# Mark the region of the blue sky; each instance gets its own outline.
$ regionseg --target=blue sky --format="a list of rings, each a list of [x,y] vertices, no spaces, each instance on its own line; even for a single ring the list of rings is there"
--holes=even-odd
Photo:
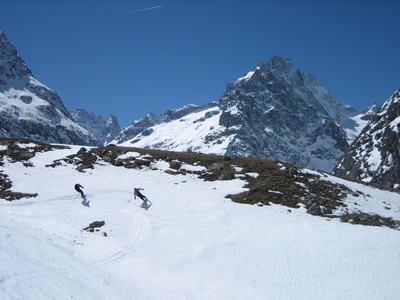
[[[23,0],[0,0],[0,26],[30,68],[37,79],[57,92],[68,109],[81,108],[105,116],[112,114],[117,116],[122,126],[126,126],[151,111],[159,113],[191,103],[201,104],[220,99],[228,84],[252,70],[260,60],[269,61],[274,54],[292,59],[293,69],[298,68],[315,76],[336,98],[361,110],[374,102],[383,103],[400,85],[400,24],[399,20],[400,0],[362,0],[356,1],[292,0],[273,1],[251,0],[242,1],[206,0],[201,1],[179,0]]]

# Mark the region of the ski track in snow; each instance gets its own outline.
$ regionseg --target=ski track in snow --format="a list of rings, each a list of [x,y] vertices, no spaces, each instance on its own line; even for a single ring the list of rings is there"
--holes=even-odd
[[[114,299],[104,287],[104,283],[93,279],[88,273],[84,262],[74,257],[72,251],[68,248],[61,245],[54,236],[48,235],[41,230],[33,228],[29,231],[26,227],[12,219],[13,226],[7,227],[2,226],[2,233],[6,233],[1,243],[2,245],[1,253],[15,253],[13,268],[8,270],[2,274],[2,290],[7,292],[2,299],[47,299],[47,290],[52,290],[57,289],[59,294],[65,296],[70,293],[69,284],[73,284],[80,287],[81,296],[94,299]],[[15,251],[12,245],[19,244],[22,248],[26,242],[36,246],[27,248],[22,251]],[[23,230],[18,230],[18,225],[22,225]],[[11,240],[17,240],[13,244]],[[47,247],[42,247],[44,243]],[[68,284],[64,284],[65,280]]]
[[[122,211],[129,216],[129,223],[125,223],[123,227],[121,228],[119,233],[124,242],[120,249],[114,253],[98,261],[93,264],[95,266],[102,266],[108,264],[117,262],[123,260],[124,258],[133,254],[135,250],[140,244],[142,240],[146,237],[149,230],[149,221],[147,216],[139,214],[135,214],[135,216],[133,216],[132,212],[126,211]],[[115,209],[111,207],[106,207],[102,209],[108,216],[113,215],[116,219],[121,214],[121,210]]]
[[[87,173],[79,173],[69,165],[53,168],[43,166],[70,153],[64,150],[38,154],[32,161],[36,168],[26,168],[19,164],[6,163],[3,168],[13,182],[13,191],[38,192],[38,197],[9,202],[0,200],[0,299],[251,299],[397,299],[400,277],[400,246],[399,231],[386,228],[357,226],[307,215],[304,208],[290,209],[277,205],[264,207],[236,204],[225,198],[226,194],[242,192],[244,183],[239,179],[228,181],[205,182],[192,175],[169,175],[159,170],[131,170],[109,166],[97,166]],[[375,209],[397,216],[400,202],[400,196],[350,183],[370,197],[364,197],[370,211]],[[133,187],[142,187],[153,204],[148,210],[139,207],[141,200],[133,198]],[[82,198],[72,188],[78,182],[84,185],[89,207],[82,205]],[[82,230],[93,221],[105,221],[105,225],[93,233]],[[387,207],[393,207],[390,211],[381,206],[383,201]],[[361,196],[353,201],[361,202]]]
[[[131,212],[127,210],[115,209],[112,204],[106,204],[104,207],[97,210],[105,213],[108,218],[118,218],[121,214],[130,215],[128,224],[124,224],[119,233],[124,243],[121,247],[121,249],[97,262],[93,263],[94,266],[100,266],[121,260],[125,257],[133,253],[136,247],[137,247],[147,234],[149,227],[149,222],[148,217],[144,215],[136,214],[134,219]],[[29,219],[34,218],[42,218],[46,217],[53,218],[59,218],[68,215],[81,215],[85,214],[89,216],[92,212],[84,211],[80,206],[76,206],[71,209],[70,207],[65,208],[63,202],[63,210],[48,212],[35,212],[26,211],[13,214],[15,218],[16,216]],[[71,200],[75,202],[82,199],[80,195],[71,195],[55,198],[41,200],[40,204],[49,202]],[[114,194],[123,192],[125,191],[111,190],[104,190],[102,191],[96,191],[96,195]],[[30,205],[34,204],[34,200],[29,203],[15,203],[18,205]],[[87,195],[85,196],[89,199],[93,198],[94,194]],[[124,192],[127,194],[129,193],[132,197],[132,193]]]

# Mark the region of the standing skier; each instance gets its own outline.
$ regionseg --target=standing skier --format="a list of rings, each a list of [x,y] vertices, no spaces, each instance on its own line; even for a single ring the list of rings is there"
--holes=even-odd
[[[134,196],[135,200],[137,195],[143,202],[143,203],[141,204],[147,206],[147,202],[150,202],[151,205],[153,203],[145,196],[139,191],[144,189],[142,188],[134,188]]]
[[[85,187],[81,186],[78,182],[76,185],[75,183],[75,190],[80,193],[83,198],[84,196],[84,192],[80,189]]]

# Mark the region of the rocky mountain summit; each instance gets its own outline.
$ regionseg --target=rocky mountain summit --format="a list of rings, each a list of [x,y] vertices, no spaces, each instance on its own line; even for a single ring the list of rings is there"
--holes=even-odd
[[[292,71],[290,60],[275,56],[269,63],[260,62],[255,70],[249,73],[229,86],[220,101],[220,106],[223,111],[220,118],[220,124],[227,128],[233,129],[235,135],[226,152],[241,155],[249,152],[255,156],[272,158],[281,161],[289,162],[298,165],[330,171],[333,167],[334,163],[347,148],[346,133],[338,124],[346,124],[356,112],[349,106],[342,104],[331,96],[313,77],[299,70]]]
[[[93,145],[98,145],[99,143],[96,137],[76,123],[68,112],[59,96],[55,92],[36,80],[31,71],[19,55],[14,47],[7,38],[4,33],[0,31],[0,137],[8,137],[29,138],[45,142],[70,144]]]
[[[357,139],[348,150],[334,171],[334,175],[351,180],[367,183],[380,187],[387,188],[395,188],[400,190],[400,90],[397,90],[383,105],[379,111],[372,118],[370,122],[363,130]]]
[[[326,171],[331,171],[348,146],[348,135],[345,130],[353,133],[357,124],[352,118],[358,113],[350,106],[342,103],[333,97],[314,77],[299,70],[293,72],[290,60],[275,55],[268,63],[260,62],[255,69],[229,85],[219,101],[202,106],[189,106],[182,109],[173,111],[174,118],[150,114],[123,130],[112,143],[141,147],[181,151],[187,151],[268,158]]]
[[[97,137],[101,144],[106,144],[113,140],[121,130],[116,116],[111,115],[106,118],[87,111],[84,109],[76,109],[71,112],[71,115],[74,121]]]

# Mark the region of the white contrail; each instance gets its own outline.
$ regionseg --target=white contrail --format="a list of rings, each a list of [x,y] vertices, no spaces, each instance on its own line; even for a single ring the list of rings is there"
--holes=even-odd
[[[127,12],[128,14],[133,13],[135,13],[145,11],[156,9],[161,8],[164,6],[162,5],[158,5],[160,6],[156,6],[145,8],[140,9],[128,12]]]

